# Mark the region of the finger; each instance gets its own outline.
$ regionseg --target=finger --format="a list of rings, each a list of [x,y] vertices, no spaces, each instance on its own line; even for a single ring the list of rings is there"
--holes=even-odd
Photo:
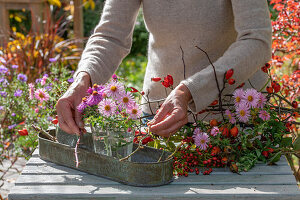
[[[161,132],[163,130],[169,129],[171,127],[175,124],[182,120],[186,118],[186,113],[183,113],[183,111],[177,111],[179,110],[172,112],[171,114],[162,121],[154,125],[151,125],[150,127],[150,131],[156,133]]]
[[[171,104],[165,104],[167,105],[163,105],[153,119],[154,120],[151,120],[148,124],[148,125],[152,125],[158,123],[163,120],[166,116],[172,109],[173,106],[169,105]]]
[[[163,130],[159,132],[156,133],[154,133],[163,137],[168,137],[173,134],[175,133],[183,126],[188,122],[188,119],[186,118],[182,120],[177,122],[178,123],[174,124],[175,125],[165,130]]]
[[[70,102],[61,101],[60,106],[59,105],[58,110],[60,110],[60,113],[62,117],[62,120],[60,121],[63,121],[68,125],[69,129],[70,129],[68,133],[70,133],[70,132],[74,134],[74,133],[78,135],[80,134],[80,132],[79,128],[76,124],[73,118],[72,112],[71,109]]]
[[[69,134],[74,134],[74,133],[70,128],[65,122],[61,122],[63,123],[59,123],[59,127],[65,132]]]
[[[82,118],[82,114],[76,110],[75,111],[75,121],[77,125],[80,129],[83,129],[84,128],[84,124]]]
[[[62,130],[70,134],[74,134],[70,128],[65,122],[63,119],[62,113],[60,108],[59,101],[56,107],[57,113],[58,118],[59,126]]]

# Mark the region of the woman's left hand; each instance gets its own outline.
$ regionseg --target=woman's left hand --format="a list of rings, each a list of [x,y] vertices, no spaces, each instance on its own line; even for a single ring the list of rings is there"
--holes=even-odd
[[[148,123],[149,129],[152,132],[156,134],[164,137],[168,137],[173,134],[188,122],[187,111],[188,107],[188,103],[192,98],[191,94],[188,88],[183,84],[179,84],[169,95],[155,116],[153,120]]]

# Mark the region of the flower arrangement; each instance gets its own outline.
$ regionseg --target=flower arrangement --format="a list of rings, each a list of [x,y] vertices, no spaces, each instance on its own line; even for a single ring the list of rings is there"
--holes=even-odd
[[[96,153],[100,153],[111,156],[117,152],[122,147],[129,145],[130,150],[122,155],[129,154],[132,149],[133,132],[139,128],[137,121],[141,116],[141,110],[135,100],[133,93],[135,90],[125,86],[116,75],[113,75],[112,80],[104,85],[99,85],[95,84],[87,90],[87,96],[83,98],[81,103],[77,106],[77,110],[81,113],[83,113],[84,122],[90,124],[93,134],[95,150]]]
[[[82,102],[78,105],[77,110],[83,114],[85,121],[93,125],[97,124],[100,128],[105,130],[114,128],[126,130],[130,132],[132,127],[136,127],[136,120],[141,117],[141,110],[134,97],[131,88],[127,88],[119,79],[115,74],[112,79],[112,80],[104,85],[99,85],[95,84],[87,90],[87,96],[82,99]]]

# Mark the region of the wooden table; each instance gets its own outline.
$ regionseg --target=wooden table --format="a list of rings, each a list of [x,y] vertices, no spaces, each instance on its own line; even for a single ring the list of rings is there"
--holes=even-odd
[[[159,187],[144,188],[125,185],[92,175],[42,160],[38,157],[38,151],[36,151],[33,156],[28,162],[25,168],[12,189],[8,197],[10,200],[39,199],[43,200],[50,199],[148,199],[227,199],[231,198],[240,199],[300,199],[300,191],[297,186],[296,182],[291,170],[283,156],[276,166],[267,166],[261,163],[247,173],[241,173],[241,175],[231,173],[228,169],[215,169],[213,173],[208,176],[191,174],[187,177],[176,178],[171,184]]]

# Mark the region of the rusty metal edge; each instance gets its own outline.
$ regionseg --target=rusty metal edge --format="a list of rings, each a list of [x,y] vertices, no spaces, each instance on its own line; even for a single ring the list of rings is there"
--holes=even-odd
[[[129,167],[128,171],[132,167],[139,166],[136,168],[146,168],[150,166],[154,166],[154,172],[156,167],[161,168],[162,178],[161,176],[161,181],[155,181],[149,184],[134,182],[138,180],[134,179],[133,181],[123,180],[112,176],[104,175],[105,173],[101,173],[96,171],[91,171],[91,169],[87,168],[82,164],[79,165],[79,168],[75,168],[74,159],[73,155],[69,160],[64,159],[63,158],[64,162],[60,161],[59,157],[63,155],[64,151],[66,156],[74,154],[74,148],[67,145],[58,143],[59,142],[54,142],[44,138],[39,134],[39,143],[40,157],[45,160],[59,164],[65,166],[94,175],[124,184],[133,186],[142,187],[155,187],[165,185],[171,183],[174,179],[173,175],[172,170],[166,172],[166,168],[172,168],[173,160],[172,158],[167,160],[162,161],[158,163],[156,162],[136,162],[124,161],[120,162],[118,159],[111,157],[103,155],[96,154],[80,148],[79,151],[79,160],[86,160],[86,165],[90,166],[88,162],[91,161],[83,158],[90,156],[97,158],[99,160],[107,160],[118,165],[126,165]],[[53,147],[60,149],[60,154],[51,153],[47,151],[47,146],[52,148]],[[148,147],[143,147],[146,148],[153,149],[156,151],[163,151]],[[106,174],[114,175],[112,173],[107,172]],[[140,175],[144,177],[144,173]],[[113,172],[113,169],[109,172]],[[124,167],[126,170],[126,166]],[[139,174],[136,175],[139,176]]]

